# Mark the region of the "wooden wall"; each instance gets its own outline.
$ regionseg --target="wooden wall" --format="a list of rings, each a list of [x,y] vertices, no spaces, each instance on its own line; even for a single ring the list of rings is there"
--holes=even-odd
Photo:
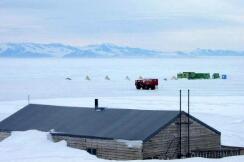
[[[131,160],[142,159],[142,147],[128,147],[125,143],[114,140],[98,139],[85,138],[73,137],[54,135],[53,134],[53,139],[56,143],[57,142],[61,140],[65,140],[66,141],[68,146],[84,150],[91,148],[96,149],[97,155],[97,157],[105,159],[122,160]]]
[[[240,151],[240,155],[244,155],[244,148]]]
[[[172,159],[177,158],[180,152],[179,145],[180,141],[179,135],[180,137],[179,128],[179,119],[176,120],[176,121],[171,124],[147,141],[143,143],[143,158],[146,159],[154,158],[167,159]],[[190,150],[216,150],[221,149],[220,136],[220,135],[201,124],[192,119],[190,121]],[[182,114],[182,131],[181,135],[182,137],[181,142],[182,140],[181,149],[182,154],[184,157],[188,153],[188,149],[187,126],[188,128],[187,116],[184,114]]]

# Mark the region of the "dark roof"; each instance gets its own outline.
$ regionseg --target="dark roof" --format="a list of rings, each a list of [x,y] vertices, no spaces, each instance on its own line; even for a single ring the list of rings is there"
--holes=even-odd
[[[170,111],[148,110],[119,109],[115,109],[107,108],[102,111],[97,111],[93,108],[68,107],[60,106],[40,105],[34,104],[30,104],[25,107],[1,122],[0,123],[0,130],[9,131],[24,131],[34,129],[47,132],[53,129],[57,134],[61,134],[73,136],[91,137],[98,138],[114,139],[137,140],[141,140],[145,141],[154,134],[169,124],[173,121],[178,117],[179,113],[178,111]]]

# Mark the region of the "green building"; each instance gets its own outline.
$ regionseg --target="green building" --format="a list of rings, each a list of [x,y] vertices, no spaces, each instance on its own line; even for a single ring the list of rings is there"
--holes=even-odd
[[[202,73],[188,72],[184,72],[182,73],[178,73],[177,76],[178,79],[182,79],[185,78],[190,80],[199,79],[210,79],[210,73]]]

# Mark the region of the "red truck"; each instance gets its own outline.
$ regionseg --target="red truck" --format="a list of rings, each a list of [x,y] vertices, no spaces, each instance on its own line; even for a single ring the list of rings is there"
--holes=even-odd
[[[158,79],[138,79],[140,80],[135,80],[135,85],[137,89],[141,89],[141,88],[145,90],[150,90],[148,89],[155,90],[157,88],[158,84]]]

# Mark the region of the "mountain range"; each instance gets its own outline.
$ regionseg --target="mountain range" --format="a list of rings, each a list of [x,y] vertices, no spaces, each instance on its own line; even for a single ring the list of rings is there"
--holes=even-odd
[[[50,44],[30,43],[2,43],[0,46],[0,57],[21,58],[37,58],[48,57],[71,58],[124,58],[122,57],[129,58],[138,58],[142,57],[149,58],[172,57],[189,57],[212,56],[244,56],[244,51],[224,50],[201,49],[197,49],[192,51],[187,51],[165,52],[159,51],[139,48],[135,48],[124,46],[120,46],[108,43],[101,44],[95,45],[90,45],[82,47],[73,46],[55,43]]]

